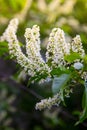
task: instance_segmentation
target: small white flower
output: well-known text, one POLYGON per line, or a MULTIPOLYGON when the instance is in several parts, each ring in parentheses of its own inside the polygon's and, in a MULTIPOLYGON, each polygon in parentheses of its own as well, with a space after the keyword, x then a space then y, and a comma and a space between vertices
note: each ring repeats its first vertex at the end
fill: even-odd
POLYGON ((77 63, 74 63, 74 68, 78 70, 82 69, 83 68, 83 64, 79 62, 75 62, 77 63))

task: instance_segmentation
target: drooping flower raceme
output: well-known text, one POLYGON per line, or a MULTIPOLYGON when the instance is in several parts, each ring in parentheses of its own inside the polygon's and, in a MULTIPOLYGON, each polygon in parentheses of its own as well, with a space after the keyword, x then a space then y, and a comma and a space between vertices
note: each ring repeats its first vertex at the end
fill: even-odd
MULTIPOLYGON (((19 42, 17 38, 16 33, 18 25, 18 21, 15 17, 15 19, 11 20, 6 30, 0 38, 0 41, 4 41, 5 39, 8 43, 8 46, 10 55, 16 59, 17 63, 21 65, 21 66, 24 70, 29 76, 34 77, 34 81, 35 80, 35 76, 40 78, 42 76, 43 79, 53 76, 51 72, 54 68, 57 68, 66 67, 67 70, 67 67, 68 61, 65 60, 65 56, 70 55, 71 52, 73 52, 77 53, 83 58, 85 55, 84 49, 83 49, 80 37, 79 35, 76 36, 71 43, 67 43, 65 38, 64 31, 59 28, 54 28, 50 34, 50 36, 48 42, 46 56, 46 62, 45 62, 40 53, 41 48, 40 47, 40 38, 39 27, 36 25, 35 25, 31 28, 27 28, 24 35, 26 40, 26 55, 23 53, 19 44, 19 42)), ((40 109, 40 110, 44 108, 51 108, 51 106, 56 104, 57 106, 60 102, 60 97, 59 93, 55 95, 53 96, 55 97, 51 98, 42 100, 41 102, 36 104, 36 109, 40 109)), ((73 63, 73 67, 77 70, 79 71, 82 67, 83 69, 83 65, 78 58, 73 62, 73 63)), ((72 65, 72 64, 68 64, 71 65, 72 65)))
POLYGON ((43 110, 41 109, 49 108, 49 109, 54 105, 58 106, 59 105, 61 100, 60 97, 60 93, 57 93, 57 94, 52 97, 54 98, 48 97, 50 98, 41 100, 41 102, 36 104, 36 109, 43 110))

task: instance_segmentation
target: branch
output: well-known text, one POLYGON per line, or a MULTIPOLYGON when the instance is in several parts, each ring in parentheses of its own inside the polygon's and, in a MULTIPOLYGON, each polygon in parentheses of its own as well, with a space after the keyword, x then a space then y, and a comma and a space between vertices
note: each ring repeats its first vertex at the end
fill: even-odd
POLYGON ((14 80, 9 77, 10 78, 5 77, 7 78, 1 77, 0 76, 0 80, 4 82, 10 86, 12 87, 16 86, 15 87, 20 89, 21 90, 25 91, 25 92, 29 93, 35 97, 40 100, 44 98, 43 97, 39 95, 34 91, 30 88, 28 88, 25 86, 19 83, 18 83, 14 80))

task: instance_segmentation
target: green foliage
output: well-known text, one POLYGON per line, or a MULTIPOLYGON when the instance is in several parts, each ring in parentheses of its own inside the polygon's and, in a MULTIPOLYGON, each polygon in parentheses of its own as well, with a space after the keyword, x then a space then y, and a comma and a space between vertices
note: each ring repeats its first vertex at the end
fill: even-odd
POLYGON ((64 89, 68 86, 66 85, 67 83, 70 79, 70 74, 63 74, 59 77, 55 77, 53 80, 52 89, 53 94, 57 94, 60 90, 61 95, 60 96, 61 100, 64 101, 64 94, 63 96, 64 89))
POLYGON ((87 9, 87 5, 84 3, 87 3, 87 0, 81 1, 83 0, 77 0, 74 11, 72 12, 74 12, 74 16, 82 23, 87 22, 87 19, 83 19, 83 16, 85 18, 86 17, 87 9))
POLYGON ((81 124, 87 117, 87 81, 85 81, 84 85, 85 87, 82 100, 82 106, 83 110, 80 114, 79 120, 76 124, 77 126, 80 122, 81 124))
POLYGON ((59 90, 63 90, 64 89, 66 84, 69 80, 70 78, 70 74, 63 74, 59 77, 54 77, 52 87, 52 92, 55 94, 59 92, 59 90))
POLYGON ((7 42, 0 42, 0 56, 2 56, 7 53, 8 53, 8 46, 7 42))
POLYGON ((71 52, 70 55, 67 55, 64 57, 66 61, 70 62, 71 63, 75 61, 77 59, 81 59, 81 55, 75 52, 71 52))
POLYGON ((10 15, 10 17, 14 14, 21 10, 22 10, 23 6, 24 7, 26 0, 20 1, 22 0, 14 0, 16 1, 10 0, 5 0, 7 1, 3 0, 0 0, 0 6, 1 4, 0 9, 0 15, 2 16, 9 17, 10 15), (10 13, 9 14, 9 12, 10 12, 10 13))

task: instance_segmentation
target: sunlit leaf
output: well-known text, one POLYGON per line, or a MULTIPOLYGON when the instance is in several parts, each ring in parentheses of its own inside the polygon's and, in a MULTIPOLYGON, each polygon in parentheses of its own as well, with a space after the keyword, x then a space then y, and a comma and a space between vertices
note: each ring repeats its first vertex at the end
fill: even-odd
POLYGON ((65 60, 71 63, 72 62, 76 60, 77 59, 81 59, 81 58, 80 54, 76 53, 77 52, 73 52, 69 55, 66 55, 64 58, 65 60))

